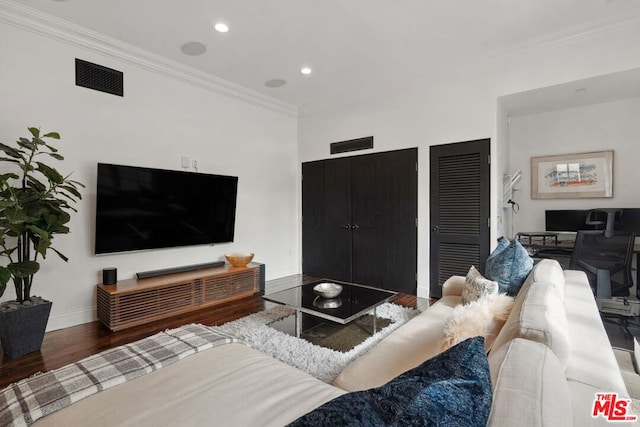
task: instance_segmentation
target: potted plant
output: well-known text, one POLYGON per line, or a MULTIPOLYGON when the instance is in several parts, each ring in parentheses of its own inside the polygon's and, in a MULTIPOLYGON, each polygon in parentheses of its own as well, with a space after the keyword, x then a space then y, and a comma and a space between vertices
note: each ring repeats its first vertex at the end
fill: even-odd
POLYGON ((0 143, 0 162, 4 164, 3 171, 10 170, 14 172, 0 173, 0 258, 5 258, 8 262, 0 267, 0 296, 2 296, 11 278, 15 287, 16 300, 0 303, 0 343, 5 355, 12 358, 40 349, 52 303, 31 294, 34 276, 40 270, 39 257, 45 258, 50 249, 67 262, 68 258, 52 246, 54 235, 70 233, 66 223, 70 221, 70 211, 76 211, 71 204, 82 198, 78 188, 85 186, 60 174, 55 168, 45 164, 46 160, 64 160, 50 141, 61 138, 56 131, 41 135, 39 128, 30 127, 31 138, 19 138, 14 147, 0 143))

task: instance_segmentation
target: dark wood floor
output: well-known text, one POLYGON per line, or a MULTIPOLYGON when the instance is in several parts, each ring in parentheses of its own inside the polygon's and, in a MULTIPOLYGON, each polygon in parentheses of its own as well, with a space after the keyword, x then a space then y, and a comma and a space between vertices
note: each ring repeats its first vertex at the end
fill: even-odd
MULTIPOLYGON (((39 372, 49 371, 80 360, 91 355, 113 347, 129 343, 168 329, 191 323, 199 323, 211 326, 225 323, 265 309, 265 303, 259 296, 255 296, 172 317, 145 325, 131 328, 113 333, 97 321, 46 333, 41 350, 13 359, 6 357, 0 350, 0 390, 10 384, 39 372)), ((409 295, 400 294, 392 302, 408 307, 413 307, 423 310, 428 306, 428 301, 409 295)))

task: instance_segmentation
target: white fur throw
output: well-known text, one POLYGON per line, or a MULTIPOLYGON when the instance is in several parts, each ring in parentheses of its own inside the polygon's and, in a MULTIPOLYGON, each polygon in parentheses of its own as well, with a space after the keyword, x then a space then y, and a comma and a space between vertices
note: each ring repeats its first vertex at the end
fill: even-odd
POLYGON ((465 281, 461 296, 462 298, 463 304, 467 304, 473 301, 475 301, 485 296, 497 294, 499 286, 497 282, 484 278, 480 272, 472 265, 469 270, 465 278, 465 281))
POLYGON ((495 294, 484 297, 465 305, 459 305, 454 308, 443 329, 443 340, 441 348, 444 350, 468 338, 476 336, 481 336, 485 337, 485 347, 488 352, 496 336, 509 316, 514 302, 513 298, 504 294, 495 294))

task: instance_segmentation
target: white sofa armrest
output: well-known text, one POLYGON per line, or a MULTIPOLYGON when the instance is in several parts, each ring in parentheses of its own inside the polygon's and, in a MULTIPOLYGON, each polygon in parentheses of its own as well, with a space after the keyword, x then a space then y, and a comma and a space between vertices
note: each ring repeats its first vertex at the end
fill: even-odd
POLYGON ((452 276, 444 282, 442 286, 442 296, 449 296, 447 295, 456 296, 461 296, 465 281, 465 276, 452 276))

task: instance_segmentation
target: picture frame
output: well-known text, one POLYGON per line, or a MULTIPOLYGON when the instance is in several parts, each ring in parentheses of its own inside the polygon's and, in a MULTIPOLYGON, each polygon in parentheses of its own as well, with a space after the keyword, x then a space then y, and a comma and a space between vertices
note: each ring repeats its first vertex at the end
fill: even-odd
POLYGON ((539 199, 584 198, 604 198, 613 197, 613 150, 579 153, 539 157, 531 157, 531 199, 539 199))

